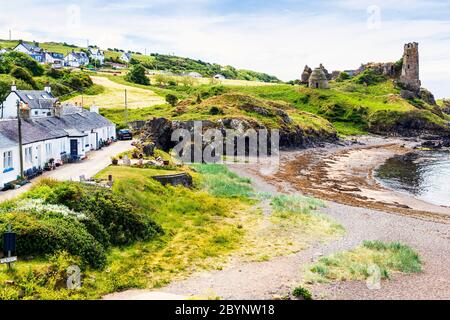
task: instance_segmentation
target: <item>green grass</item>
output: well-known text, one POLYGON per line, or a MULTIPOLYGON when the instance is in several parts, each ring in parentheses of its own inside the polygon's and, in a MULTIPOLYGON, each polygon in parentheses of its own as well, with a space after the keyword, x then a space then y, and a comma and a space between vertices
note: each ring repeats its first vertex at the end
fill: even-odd
POLYGON ((230 171, 226 166, 213 164, 206 164, 202 165, 192 165, 192 167, 196 172, 200 173, 201 179, 200 183, 205 188, 214 196, 230 198, 241 198, 248 199, 254 195, 250 180, 245 178, 241 178, 236 174, 230 171))
POLYGON ((381 278, 387 279, 394 273, 401 273, 408 274, 422 272, 422 262, 417 252, 408 246, 395 242, 388 243, 377 241, 365 241, 362 245, 352 250, 338 253, 330 256, 321 258, 318 262, 309 268, 309 273, 306 278, 308 282, 346 281, 351 280, 364 280, 371 276, 370 268, 374 265, 380 269, 381 273, 381 278))

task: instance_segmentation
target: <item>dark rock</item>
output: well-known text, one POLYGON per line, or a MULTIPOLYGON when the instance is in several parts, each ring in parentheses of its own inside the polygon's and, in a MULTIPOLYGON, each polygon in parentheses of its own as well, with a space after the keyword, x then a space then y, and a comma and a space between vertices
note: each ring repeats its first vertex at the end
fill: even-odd
POLYGON ((417 94, 415 92, 408 90, 402 89, 400 93, 400 94, 403 99, 409 100, 417 98, 417 94))
POLYGON ((429 140, 422 143, 421 145, 423 148, 436 149, 441 149, 443 147, 442 142, 438 140, 438 141, 429 140))
POLYGON ((143 151, 145 156, 150 157, 154 155, 155 148, 155 144, 153 143, 147 143, 143 145, 143 151))
POLYGON ((420 94, 421 99, 431 105, 436 105, 436 101, 433 94, 431 92, 424 88, 421 88, 420 91, 419 96, 420 94))

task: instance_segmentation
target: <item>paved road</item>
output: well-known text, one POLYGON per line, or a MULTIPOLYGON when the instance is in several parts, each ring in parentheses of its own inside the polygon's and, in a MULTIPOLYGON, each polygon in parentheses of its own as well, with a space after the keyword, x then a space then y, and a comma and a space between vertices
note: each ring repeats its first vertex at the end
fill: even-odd
POLYGON ((40 177, 33 180, 32 183, 25 186, 19 189, 5 192, 0 192, 0 202, 12 199, 29 190, 32 186, 34 184, 42 178, 50 178, 62 181, 66 181, 70 180, 75 181, 79 181, 80 175, 85 175, 86 178, 90 178, 111 164, 111 157, 115 156, 132 148, 130 141, 119 141, 108 147, 98 151, 91 152, 88 159, 76 164, 67 164, 51 172, 46 172, 40 177))

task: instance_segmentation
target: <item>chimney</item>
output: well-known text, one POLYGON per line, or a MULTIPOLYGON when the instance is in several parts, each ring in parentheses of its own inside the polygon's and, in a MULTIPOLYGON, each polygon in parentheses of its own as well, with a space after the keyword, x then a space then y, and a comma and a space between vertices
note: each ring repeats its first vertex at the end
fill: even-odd
POLYGON ((47 92, 49 94, 51 94, 51 87, 49 83, 47 83, 44 89, 46 93, 47 92))
POLYGON ((11 87, 11 91, 13 92, 17 91, 17 88, 14 80, 11 87))
POLYGON ((62 106, 59 102, 54 105, 54 116, 58 118, 60 118, 62 115, 62 106))
POLYGON ((99 108, 98 106, 94 106, 94 105, 90 107, 90 112, 99 114, 99 108))

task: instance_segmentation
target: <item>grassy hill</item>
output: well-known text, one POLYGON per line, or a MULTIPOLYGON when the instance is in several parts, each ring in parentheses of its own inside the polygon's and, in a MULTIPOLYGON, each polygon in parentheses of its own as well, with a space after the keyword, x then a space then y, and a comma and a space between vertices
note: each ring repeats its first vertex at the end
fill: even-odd
MULTIPOLYGON (((154 53, 150 55, 144 55, 138 52, 132 53, 132 58, 141 63, 147 68, 153 70, 162 70, 178 74, 185 72, 197 72, 208 78, 219 73, 224 75, 227 79, 246 80, 268 82, 280 82, 280 80, 273 76, 264 73, 247 70, 239 70, 231 66, 222 66, 218 64, 205 62, 204 61, 181 57, 154 53)), ((44 49, 49 51, 66 54, 73 50, 78 51, 82 49, 86 50, 86 48, 65 43, 51 42, 43 42, 38 45, 44 49)), ((108 48, 105 52, 106 60, 119 60, 124 51, 116 48, 108 48)), ((0 48, 5 48, 12 49, 20 42, 17 40, 0 40, 0 48)))
MULTIPOLYGON (((128 83, 128 85, 149 89, 163 96, 170 94, 176 95, 181 101, 177 107, 170 107, 166 105, 155 106, 138 110, 129 114, 130 120, 143 120, 156 116, 165 117, 176 120, 201 119, 213 119, 229 116, 252 117, 259 120, 261 115, 249 114, 238 108, 240 102, 250 99, 253 105, 264 107, 271 103, 278 103, 280 108, 287 111, 291 118, 301 117, 306 113, 315 117, 304 119, 302 125, 311 124, 320 125, 326 127, 329 122, 339 133, 344 135, 373 133, 388 134, 409 134, 420 129, 440 132, 444 131, 450 118, 441 112, 440 108, 428 104, 420 99, 406 100, 400 96, 400 89, 395 86, 392 80, 383 80, 375 84, 369 85, 359 84, 354 78, 341 82, 331 81, 331 90, 321 90, 311 89, 304 86, 282 84, 267 86, 212 85, 200 84, 194 86, 168 85, 163 87, 139 85, 128 83), (214 115, 210 114, 211 107, 218 107, 220 114, 214 115), (323 122, 316 122, 320 118, 323 122)), ((104 114, 123 126, 123 109, 104 110, 104 114)), ((108 77, 112 81, 127 84, 123 77, 108 77)), ((270 112, 265 120, 269 124, 270 112)), ((276 117, 272 121, 277 122, 276 117)))

